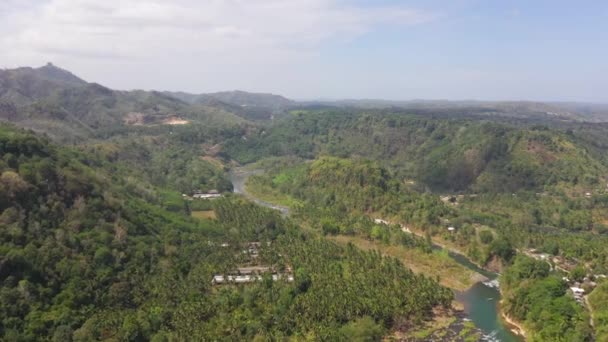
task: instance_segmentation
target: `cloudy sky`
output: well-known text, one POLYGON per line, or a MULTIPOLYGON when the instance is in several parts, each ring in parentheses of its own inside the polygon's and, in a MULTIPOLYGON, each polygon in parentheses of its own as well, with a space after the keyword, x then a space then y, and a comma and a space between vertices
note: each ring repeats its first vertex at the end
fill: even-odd
POLYGON ((608 102, 608 1, 514 0, 418 0, 129 0, 0 0, 0 67, 39 66, 49 61, 82 77, 118 89, 135 89, 183 90, 195 93, 237 89, 277 93, 298 99, 326 98, 443 99, 493 99, 565 100, 608 102))

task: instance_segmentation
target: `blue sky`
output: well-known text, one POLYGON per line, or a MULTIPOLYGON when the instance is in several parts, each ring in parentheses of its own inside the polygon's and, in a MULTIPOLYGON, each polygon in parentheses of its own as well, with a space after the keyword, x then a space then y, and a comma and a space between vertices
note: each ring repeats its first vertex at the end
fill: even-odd
POLYGON ((119 89, 163 89, 202 92, 235 89, 279 93, 297 99, 325 98, 446 99, 576 101, 608 102, 608 5, 608 1, 493 1, 455 0, 451 1, 341 0, 211 0, 207 1, 179 0, 170 3, 158 0, 108 1, 78 0, 6 0, 0 7, 0 28, 4 33, 0 39, 0 66, 38 65, 51 61, 88 79, 119 89))

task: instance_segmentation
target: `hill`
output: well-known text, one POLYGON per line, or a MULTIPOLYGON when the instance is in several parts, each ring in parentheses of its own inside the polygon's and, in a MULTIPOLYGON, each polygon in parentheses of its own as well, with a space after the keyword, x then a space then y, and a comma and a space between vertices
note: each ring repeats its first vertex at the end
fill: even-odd
POLYGON ((181 92, 164 92, 168 95, 192 104, 201 104, 218 106, 222 106, 227 109, 234 112, 241 117, 252 120, 268 120, 274 118, 275 115, 281 115, 288 109, 297 105, 297 103, 282 96, 278 95, 263 93, 253 93, 237 90, 235 91, 228 91, 195 95, 181 92))
POLYGON ((243 162, 248 162, 270 155, 278 156, 293 155, 308 159, 324 155, 343 157, 358 156, 379 161, 395 170, 400 176, 417 180, 421 185, 437 191, 500 192, 513 192, 520 189, 541 190, 547 185, 553 185, 563 182, 573 186, 593 186, 600 183, 608 175, 605 157, 594 145, 606 140, 597 138, 595 143, 586 140, 590 130, 601 131, 603 126, 556 126, 552 127, 519 122, 506 121, 463 115, 447 118, 441 115, 415 115, 398 112, 372 110, 356 112, 335 110, 331 111, 301 111, 284 120, 268 130, 260 131, 249 136, 247 140, 231 140, 226 143, 226 148, 233 157, 243 162))
POLYGON ((201 105, 193 106, 185 102, 158 92, 137 91, 115 91, 98 84, 85 82, 67 71, 49 64, 40 68, 21 68, 9 70, 0 70, 0 120, 11 122, 23 127, 46 133, 57 139, 66 140, 81 140, 95 135, 98 130, 109 130, 132 125, 183 124, 191 121, 204 122, 238 122, 242 120, 224 108, 211 105, 201 105))
POLYGON ((442 113, 450 113, 471 114, 493 118, 504 118, 533 119, 547 121, 567 121, 608 122, 608 104, 549 102, 519 101, 478 101, 416 100, 402 101, 367 99, 352 99, 350 100, 322 101, 307 101, 299 104, 304 107, 333 107, 355 109, 398 109, 420 114, 435 115, 442 113))

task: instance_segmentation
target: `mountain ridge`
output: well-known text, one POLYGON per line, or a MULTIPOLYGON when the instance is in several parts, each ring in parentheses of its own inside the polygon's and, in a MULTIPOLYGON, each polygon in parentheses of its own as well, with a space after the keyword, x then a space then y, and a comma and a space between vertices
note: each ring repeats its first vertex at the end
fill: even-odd
POLYGON ((213 105, 192 105, 158 91, 130 90, 132 91, 114 90, 97 83, 87 82, 67 71, 50 63, 40 68, 25 67, 14 69, 0 70, 0 121, 11 122, 21 127, 48 134, 58 140, 80 140, 90 136, 99 129, 115 129, 130 126, 129 117, 134 115, 142 118, 137 123, 149 125, 178 121, 184 123, 204 120, 239 122, 240 119, 227 108, 213 105))

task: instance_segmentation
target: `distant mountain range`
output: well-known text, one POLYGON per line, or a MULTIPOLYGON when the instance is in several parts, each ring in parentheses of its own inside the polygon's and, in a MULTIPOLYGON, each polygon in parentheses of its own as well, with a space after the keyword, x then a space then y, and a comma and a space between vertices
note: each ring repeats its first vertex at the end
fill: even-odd
POLYGON ((420 112, 442 112, 451 110, 461 112, 468 109, 477 114, 484 113, 488 115, 494 115, 526 118, 535 117, 568 120, 600 122, 608 121, 608 104, 565 102, 512 101, 485 101, 465 100, 461 101, 443 100, 411 100, 405 101, 374 99, 347 99, 343 100, 324 100, 300 102, 301 105, 314 106, 332 106, 358 108, 397 108, 420 112))
POLYGON ((502 116, 518 118, 530 118, 585 121, 608 121, 608 105, 568 103, 514 102, 453 101, 428 101, 424 100, 404 101, 367 100, 315 101, 297 102, 276 94, 252 93, 237 90, 204 94, 192 94, 181 92, 135 91, 116 91, 95 83, 90 83, 69 72, 50 63, 42 67, 34 68, 0 69, 0 120, 12 122, 22 127, 44 132, 56 138, 69 139, 84 138, 100 130, 116 129, 131 125, 151 125, 167 123, 185 123, 193 121, 225 121, 238 123, 244 121, 266 121, 284 116, 290 109, 307 108, 354 108, 362 110, 372 108, 399 109, 412 112, 448 115, 452 113, 473 113, 477 115, 502 116))
POLYGON ((296 105, 296 102, 279 95, 263 93, 253 93, 237 90, 232 91, 226 91, 213 93, 201 94, 196 95, 182 92, 165 92, 165 94, 175 97, 186 102, 194 104, 196 103, 205 104, 212 101, 218 101, 233 105, 245 107, 258 107, 278 109, 284 109, 296 105))
POLYGON ((181 92, 164 92, 164 94, 181 100, 191 104, 196 104, 216 106, 220 106, 227 110, 231 111, 244 118, 256 120, 263 120, 272 119, 274 115, 283 113, 288 109, 297 106, 297 102, 291 100, 279 95, 263 93, 253 93, 237 90, 233 91, 229 91, 203 94, 193 94, 181 92))
POLYGON ((67 71, 50 63, 40 68, 23 68, 0 70, 0 120, 12 122, 19 126, 46 133, 56 138, 75 139, 89 136, 95 131, 113 129, 128 125, 148 125, 179 122, 218 120, 237 122, 247 119, 268 118, 280 107, 270 102, 267 97, 278 98, 277 103, 290 103, 287 99, 275 95, 251 94, 243 92, 221 93, 207 96, 199 95, 191 97, 153 91, 116 91, 95 83, 89 83, 67 71), (251 108, 246 105, 251 102, 251 108), (220 100, 226 99, 227 103, 220 100))

